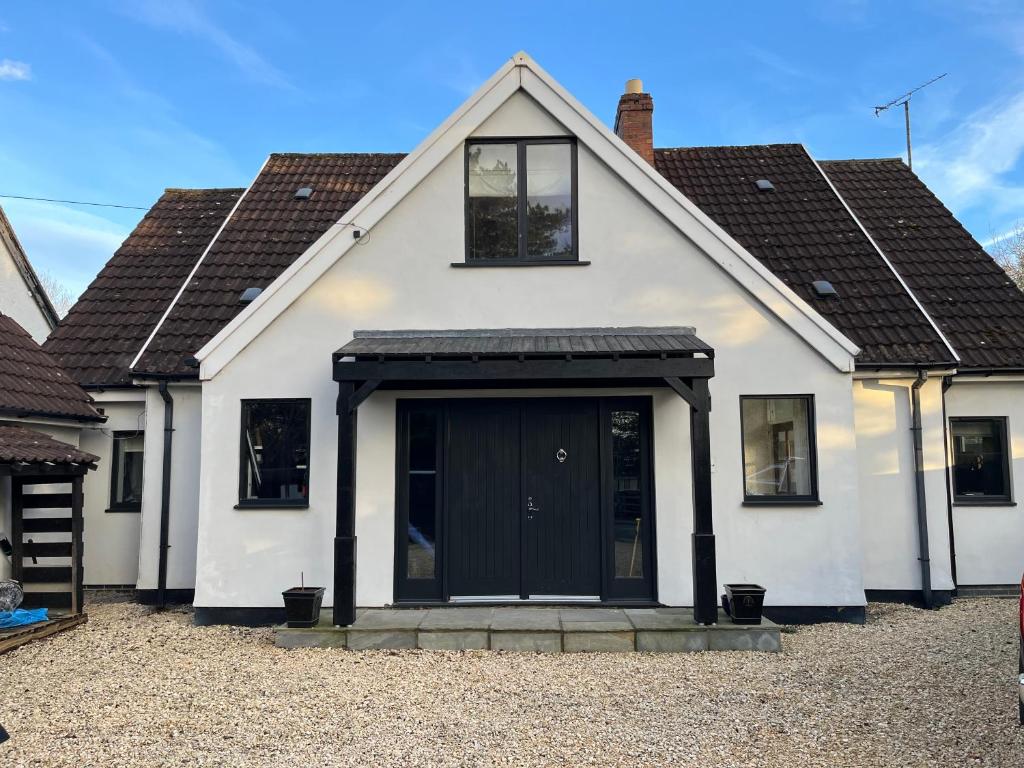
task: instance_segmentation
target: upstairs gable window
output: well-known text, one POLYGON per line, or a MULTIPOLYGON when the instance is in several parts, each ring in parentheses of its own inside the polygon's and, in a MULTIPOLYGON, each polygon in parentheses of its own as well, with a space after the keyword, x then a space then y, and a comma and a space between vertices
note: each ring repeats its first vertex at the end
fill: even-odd
POLYGON ((468 142, 466 146, 466 200, 467 262, 486 263, 561 263, 578 260, 576 233, 576 143, 568 138, 515 140, 480 140, 468 142))

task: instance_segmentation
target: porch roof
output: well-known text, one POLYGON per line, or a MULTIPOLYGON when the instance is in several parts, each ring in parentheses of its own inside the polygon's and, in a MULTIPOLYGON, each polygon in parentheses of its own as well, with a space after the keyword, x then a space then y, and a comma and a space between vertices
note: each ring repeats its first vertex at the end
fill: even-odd
POLYGON ((560 329, 502 329, 355 331, 353 339, 335 352, 335 362, 345 357, 385 359, 392 358, 418 359, 423 357, 444 359, 561 358, 567 356, 592 357, 691 357, 696 354, 711 358, 715 355, 713 349, 697 337, 693 327, 664 327, 588 328, 560 329))
POLYGON ((59 465, 71 472, 95 467, 99 457, 78 449, 72 445, 55 439, 44 433, 14 425, 0 425, 0 465, 59 465))

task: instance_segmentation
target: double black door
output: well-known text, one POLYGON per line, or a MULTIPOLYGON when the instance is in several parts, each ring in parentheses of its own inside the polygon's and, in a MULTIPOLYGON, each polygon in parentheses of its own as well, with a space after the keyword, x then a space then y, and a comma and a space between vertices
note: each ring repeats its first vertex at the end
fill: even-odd
MULTIPOLYGON (((396 587, 399 599, 492 598, 497 600, 606 597, 614 590, 616 538, 615 500, 619 498, 613 433, 614 412, 606 401, 596 398, 409 400, 401 424, 412 424, 419 437, 400 432, 398 549, 396 587), (425 438, 417 423, 432 425, 437 434, 436 470, 417 470, 402 460, 402 443, 425 438), (409 492, 424 471, 434 471, 430 494, 409 492), (431 569, 418 568, 418 579, 412 579, 415 556, 420 563, 429 546, 431 569), (416 419, 425 408, 432 416, 416 419)), ((640 548, 636 596, 650 596, 650 516, 645 492, 638 485, 634 504, 637 523, 627 530, 640 548)), ((637 473, 641 456, 639 431, 636 449, 637 473)))

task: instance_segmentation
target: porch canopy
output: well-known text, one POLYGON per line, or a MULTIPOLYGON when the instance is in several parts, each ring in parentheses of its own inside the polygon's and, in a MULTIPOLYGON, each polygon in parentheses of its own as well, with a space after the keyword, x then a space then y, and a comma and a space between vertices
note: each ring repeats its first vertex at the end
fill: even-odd
POLYGON ((708 381, 714 374, 714 350, 696 336, 694 327, 668 327, 356 331, 350 341, 333 354, 333 379, 339 383, 338 416, 337 528, 335 541, 334 624, 347 626, 355 621, 355 448, 356 414, 359 405, 377 389, 592 387, 670 387, 689 404, 691 412, 691 463, 694 519, 692 541, 695 622, 710 625, 717 619, 717 586, 711 500, 709 414, 711 406, 708 381))
POLYGON ((25 607, 45 607, 81 613, 83 604, 83 498, 82 483, 85 473, 96 467, 97 457, 39 431, 9 424, 0 426, 0 476, 11 476, 11 526, 13 579, 26 585, 25 607), (25 493, 25 487, 66 483, 70 485, 69 493, 44 492, 25 493), (62 559, 66 565, 37 565, 40 557, 62 559), (44 592, 34 585, 50 585, 44 592), (66 585, 66 587, 54 590, 51 585, 66 585), (45 541, 34 541, 42 533, 45 541), (55 541, 63 533, 67 540, 55 541))

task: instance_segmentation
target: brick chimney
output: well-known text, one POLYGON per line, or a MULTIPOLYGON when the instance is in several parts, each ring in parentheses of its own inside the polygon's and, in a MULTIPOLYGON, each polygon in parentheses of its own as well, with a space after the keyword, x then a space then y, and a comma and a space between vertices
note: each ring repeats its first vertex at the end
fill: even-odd
POLYGON ((620 98, 615 119, 614 132, 651 165, 654 165, 652 118, 653 114, 653 100, 650 94, 643 92, 642 80, 632 79, 625 84, 625 92, 620 98))

